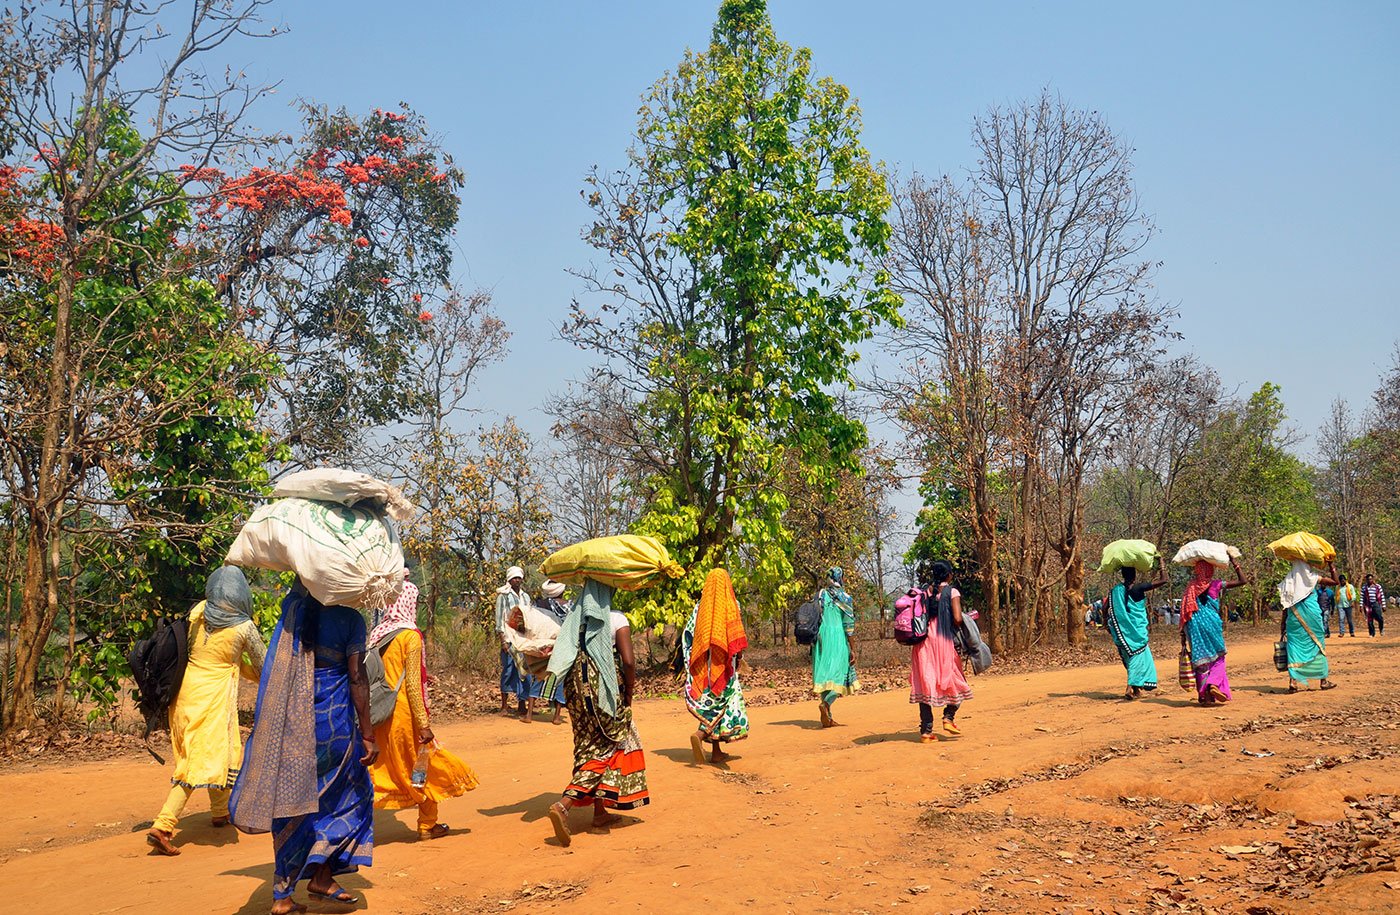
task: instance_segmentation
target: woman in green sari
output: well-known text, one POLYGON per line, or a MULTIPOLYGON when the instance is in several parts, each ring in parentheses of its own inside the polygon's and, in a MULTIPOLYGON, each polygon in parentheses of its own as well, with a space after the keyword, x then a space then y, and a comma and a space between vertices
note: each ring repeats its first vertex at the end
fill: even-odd
POLYGON ((843 571, 838 567, 830 568, 828 585, 819 594, 823 612, 821 622, 813 649, 813 693, 819 697, 819 711, 823 728, 829 728, 837 724, 832 716, 831 707, 840 696, 847 695, 859 688, 854 647, 855 615, 853 600, 843 587, 843 571))

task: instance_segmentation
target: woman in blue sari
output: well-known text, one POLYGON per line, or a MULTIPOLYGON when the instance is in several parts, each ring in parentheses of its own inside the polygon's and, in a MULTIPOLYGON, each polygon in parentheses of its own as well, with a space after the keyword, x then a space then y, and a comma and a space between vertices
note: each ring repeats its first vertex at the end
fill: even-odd
POLYGON ((372 864, 374 788, 367 767, 377 756, 369 710, 369 689, 364 667, 366 628, 360 613, 348 607, 321 605, 298 582, 284 600, 260 682, 254 726, 230 803, 232 822, 245 833, 272 832, 275 856, 272 915, 306 910, 291 897, 299 880, 307 879, 310 896, 348 906, 360 901, 337 884, 334 877, 372 864))
POLYGON ((1139 698, 1144 690, 1156 690, 1157 677, 1149 640, 1148 613, 1145 594, 1167 583, 1165 569, 1159 565, 1157 578, 1146 584, 1135 584, 1136 570, 1131 567, 1121 568, 1122 581, 1111 589, 1107 620, 1109 632, 1127 672, 1127 689, 1122 699, 1131 701, 1139 698))

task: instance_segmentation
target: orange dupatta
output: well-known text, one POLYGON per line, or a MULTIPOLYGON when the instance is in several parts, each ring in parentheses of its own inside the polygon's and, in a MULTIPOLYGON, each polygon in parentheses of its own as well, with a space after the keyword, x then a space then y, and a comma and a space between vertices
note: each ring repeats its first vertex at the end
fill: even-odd
POLYGON ((733 672, 733 657, 748 646, 736 597, 729 574, 724 568, 715 568, 707 575, 698 607, 689 661, 690 695, 697 700, 706 689, 717 695, 722 694, 733 672))

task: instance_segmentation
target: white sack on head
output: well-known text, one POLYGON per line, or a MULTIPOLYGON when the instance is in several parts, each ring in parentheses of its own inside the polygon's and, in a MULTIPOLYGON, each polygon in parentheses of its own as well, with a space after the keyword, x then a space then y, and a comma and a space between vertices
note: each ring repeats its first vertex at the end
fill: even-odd
POLYGON ((1197 562, 1204 560, 1219 568, 1229 567, 1231 558, 1239 559, 1241 554, 1238 549, 1220 542, 1206 539, 1196 539, 1182 546, 1173 558, 1175 564, 1191 566, 1197 562))
POLYGON ((295 572, 313 597, 325 605, 342 605, 357 608, 378 608, 391 605, 399 598, 406 575, 403 552, 392 520, 366 506, 351 508, 334 502, 285 497, 257 509, 241 529, 224 562, 242 567, 295 572))
POLYGON ((398 488, 364 473, 334 468, 319 468, 290 474, 277 482, 273 490, 274 498, 294 498, 333 502, 349 507, 367 501, 395 521, 404 522, 414 517, 416 509, 398 488))

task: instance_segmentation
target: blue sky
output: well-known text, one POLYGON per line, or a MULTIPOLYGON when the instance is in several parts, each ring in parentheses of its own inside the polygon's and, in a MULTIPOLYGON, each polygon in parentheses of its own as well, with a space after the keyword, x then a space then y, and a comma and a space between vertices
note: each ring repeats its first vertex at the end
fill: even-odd
MULTIPOLYGON (((1134 149, 1138 191, 1159 232, 1146 253, 1157 262, 1157 294, 1180 309, 1181 350, 1193 350, 1243 395, 1269 380, 1281 384, 1294 428, 1308 434, 1338 395, 1364 411, 1400 332, 1393 271, 1400 235, 1400 3, 1309 3, 936 2, 769 0, 776 31, 785 42, 812 48, 816 70, 848 85, 864 109, 866 143, 874 156, 905 171, 960 174, 973 163, 968 127, 974 114, 1051 89, 1077 107, 1096 109, 1134 149)), ((465 286, 488 288, 514 334, 509 361, 483 375, 474 406, 516 417, 533 433, 548 429, 538 404, 582 370, 587 357, 554 337, 577 285, 565 270, 586 265, 592 253, 578 237, 588 214, 578 195, 587 168, 620 164, 635 126, 639 96, 690 48, 706 44, 719 0, 507 3, 340 0, 280 5, 288 35, 233 50, 252 76, 281 82, 279 94, 255 115, 267 130, 292 126, 288 104, 299 97, 360 111, 406 101, 426 116, 468 177, 459 237, 459 278, 465 286)))

